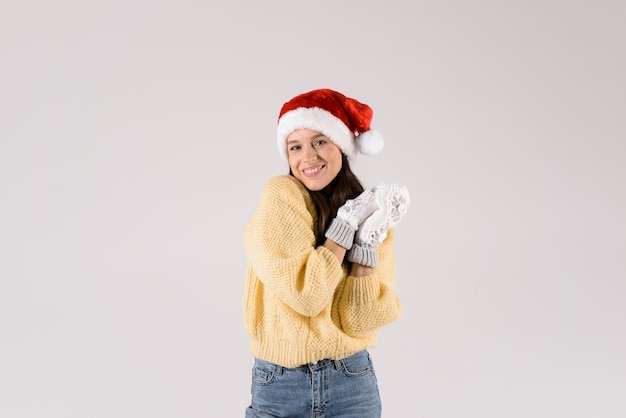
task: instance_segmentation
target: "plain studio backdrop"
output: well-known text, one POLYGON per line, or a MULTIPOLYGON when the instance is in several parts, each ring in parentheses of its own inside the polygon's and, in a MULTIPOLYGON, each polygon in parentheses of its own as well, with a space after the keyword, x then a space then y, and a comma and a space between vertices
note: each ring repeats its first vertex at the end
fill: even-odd
POLYGON ((246 263, 242 235, 266 179, 288 172, 276 149, 275 130, 279 106, 295 95, 321 86, 335 89, 374 107, 373 126, 387 138, 383 153, 358 159, 353 169, 368 188, 382 181, 404 182, 411 192, 412 208, 397 228, 398 290, 404 304, 403 318, 380 331, 380 344, 372 350, 386 418, 626 417, 626 115, 625 3, 620 1, 318 1, 209 2, 205 1, 39 1, 4 2, 0 8, 0 407, 2 418, 241 418, 249 401, 252 360, 241 317, 246 263))

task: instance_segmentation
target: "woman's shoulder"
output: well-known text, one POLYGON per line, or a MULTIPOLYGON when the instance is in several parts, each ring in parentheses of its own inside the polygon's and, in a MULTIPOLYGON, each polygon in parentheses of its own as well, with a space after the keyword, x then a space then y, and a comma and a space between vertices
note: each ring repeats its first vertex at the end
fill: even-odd
POLYGON ((261 205, 269 210, 280 210, 286 207, 297 208, 306 208, 310 213, 313 209, 309 192, 301 182, 293 176, 287 175, 278 175, 267 180, 263 187, 261 195, 261 205))
POLYGON ((297 196, 301 196, 308 195, 306 189, 299 180, 292 176, 288 175, 278 175, 267 180, 263 187, 263 194, 267 196, 267 195, 290 196, 288 195, 297 196))

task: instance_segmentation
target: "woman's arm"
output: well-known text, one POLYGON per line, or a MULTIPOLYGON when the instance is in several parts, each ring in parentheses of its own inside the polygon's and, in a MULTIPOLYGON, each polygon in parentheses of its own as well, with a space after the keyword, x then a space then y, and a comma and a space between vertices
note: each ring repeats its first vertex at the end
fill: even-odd
POLYGON ((251 269, 268 291, 289 307, 304 316, 315 316, 330 304, 338 284, 345 276, 341 263, 346 250, 329 239, 326 245, 316 247, 313 229, 313 209, 304 197, 306 190, 296 179, 288 176, 279 176, 267 182, 262 192, 259 204, 246 228, 245 237, 246 252, 251 269))
POLYGON ((351 267, 350 274, 350 276, 355 277, 361 277, 368 276, 372 274, 373 274, 374 269, 371 267, 356 263, 353 263, 351 267))
POLYGON ((323 246, 324 246, 330 250, 336 257, 339 263, 343 263, 343 260, 347 251, 346 249, 338 244, 334 241, 330 239, 327 238, 324 243, 323 246))
POLYGON ((338 310, 343 331, 352 336, 361 336, 370 334, 383 326, 395 321, 400 317, 402 309, 400 300, 395 291, 396 272, 395 263, 395 254, 393 249, 394 239, 394 231, 390 230, 386 239, 377 249, 379 253, 379 265, 375 269, 357 264, 353 264, 350 274, 346 279, 338 303, 338 310))

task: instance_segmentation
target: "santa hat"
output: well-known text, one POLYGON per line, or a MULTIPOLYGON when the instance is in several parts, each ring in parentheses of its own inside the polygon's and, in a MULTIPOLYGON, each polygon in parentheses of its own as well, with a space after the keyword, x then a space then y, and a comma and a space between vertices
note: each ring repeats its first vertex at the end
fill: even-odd
POLYGON ((376 154, 381 151, 384 145, 384 140, 381 134, 377 131, 370 129, 370 125, 373 115, 373 111, 369 106, 330 89, 317 89, 294 97, 283 105, 278 118, 277 135, 277 142, 280 155, 287 161, 287 150, 286 139, 295 130, 305 128, 311 129, 322 133, 341 149, 343 153, 352 158, 358 154, 371 155, 376 154))

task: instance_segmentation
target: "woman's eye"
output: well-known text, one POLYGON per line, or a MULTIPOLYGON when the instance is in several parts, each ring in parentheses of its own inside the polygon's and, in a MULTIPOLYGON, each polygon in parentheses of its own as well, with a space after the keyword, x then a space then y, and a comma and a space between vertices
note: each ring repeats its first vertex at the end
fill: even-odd
POLYGON ((296 145, 293 146, 288 149, 291 151, 293 151, 298 150, 300 147, 296 145))
POLYGON ((325 144, 328 141, 321 139, 323 140, 319 140, 315 142, 315 144, 316 146, 325 144))

